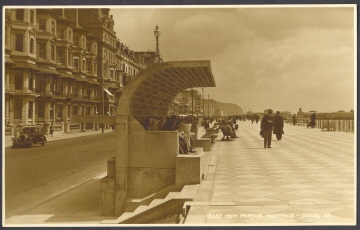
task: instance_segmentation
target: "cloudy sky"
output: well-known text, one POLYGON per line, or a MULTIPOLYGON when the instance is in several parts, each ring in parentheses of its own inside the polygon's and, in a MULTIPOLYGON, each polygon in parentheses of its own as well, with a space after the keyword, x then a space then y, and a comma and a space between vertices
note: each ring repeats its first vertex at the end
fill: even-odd
POLYGON ((305 111, 314 110, 322 112, 354 109, 355 91, 355 69, 354 8, 350 7, 256 7, 233 7, 222 8, 188 8, 144 8, 111 9, 110 13, 114 15, 116 33, 118 38, 132 50, 139 51, 155 50, 155 38, 153 34, 156 24, 161 29, 161 35, 159 39, 161 55, 164 61, 189 60, 210 60, 217 88, 205 88, 205 94, 218 101, 239 104, 244 110, 261 111, 269 107, 275 110, 296 112, 300 107, 305 111))

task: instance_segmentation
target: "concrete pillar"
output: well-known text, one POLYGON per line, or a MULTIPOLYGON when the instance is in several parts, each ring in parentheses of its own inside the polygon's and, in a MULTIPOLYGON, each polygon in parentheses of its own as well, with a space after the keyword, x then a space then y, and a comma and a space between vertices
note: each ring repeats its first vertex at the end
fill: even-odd
POLYGON ((69 103, 65 102, 67 103, 63 103, 63 109, 62 113, 63 121, 63 132, 66 133, 70 133, 70 123, 68 117, 69 119, 69 114, 68 107, 69 103))
POLYGON ((50 114, 51 102, 45 102, 45 123, 50 123, 50 114))
POLYGON ((28 115, 29 103, 28 98, 22 98, 22 124, 27 124, 28 122, 28 115))
POLYGON ((115 215, 120 216, 125 210, 125 202, 127 198, 127 176, 128 170, 127 165, 128 143, 128 127, 129 117, 124 115, 120 116, 120 115, 116 117, 116 134, 117 138, 116 147, 116 164, 115 187, 115 215))

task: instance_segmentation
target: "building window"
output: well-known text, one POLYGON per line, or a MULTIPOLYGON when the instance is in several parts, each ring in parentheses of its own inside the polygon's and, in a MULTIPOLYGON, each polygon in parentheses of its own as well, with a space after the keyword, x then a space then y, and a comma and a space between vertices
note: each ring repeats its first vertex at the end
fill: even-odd
POLYGON ((74 37, 73 40, 73 46, 78 46, 78 42, 79 38, 78 37, 74 37))
POLYGON ((29 85, 28 83, 29 87, 27 87, 31 90, 35 89, 34 88, 34 83, 33 85, 34 81, 34 77, 33 74, 34 76, 33 72, 30 72, 29 81, 29 85))
POLYGON ((53 45, 51 45, 51 60, 53 60, 54 62, 55 58, 55 46, 53 45))
POLYGON ((34 22, 36 21, 34 20, 35 18, 35 14, 34 10, 30 10, 30 23, 35 24, 34 22))
POLYGON ((94 73, 97 74, 97 61, 95 59, 94 64, 94 73))
POLYGON ((10 47, 9 43, 10 39, 9 40, 10 32, 10 27, 9 26, 5 26, 5 47, 8 48, 10 47))
POLYGON ((16 9, 16 20, 20 21, 24 21, 24 9, 16 9))
POLYGON ((50 119, 53 120, 54 118, 54 102, 51 102, 50 109, 50 119))
POLYGON ((77 57, 73 57, 73 68, 77 70, 78 68, 79 70, 79 58, 77 57))
POLYGON ((68 51, 68 66, 72 66, 71 65, 72 56, 71 51, 68 51))
POLYGON ((91 73, 91 59, 87 59, 86 62, 86 71, 90 73, 91 73))
POLYGON ((55 35, 55 21, 51 21, 51 33, 55 35))
POLYGON ((29 103, 28 116, 28 118, 32 119, 33 117, 33 103, 31 100, 29 103))
POLYGON ((86 115, 90 115, 90 106, 86 106, 86 115))
POLYGON ((91 44, 87 44, 86 47, 86 52, 91 52, 91 44))
POLYGON ((68 41, 71 42, 72 40, 72 32, 70 29, 68 32, 68 41))
POLYGON ((46 31, 46 19, 39 19, 39 30, 42 31, 46 31))
POLYGON ((73 106, 72 113, 73 115, 77 115, 78 106, 73 106))
POLYGON ((82 71, 85 71, 86 63, 85 57, 84 59, 83 57, 82 64, 82 71))
POLYGON ((57 108, 56 111, 57 117, 56 118, 62 119, 63 116, 62 115, 63 105, 61 104, 57 104, 57 108))
POLYGON ((30 49, 30 53, 33 54, 34 54, 34 39, 32 38, 30 38, 30 45, 29 43, 30 49))
POLYGON ((46 44, 44 43, 40 43, 38 44, 39 46, 38 48, 39 56, 40 57, 44 59, 46 59, 46 44))
POLYGON ((88 84, 85 88, 84 96, 85 95, 86 96, 90 96, 90 87, 88 84))
POLYGON ((86 41, 84 37, 82 40, 82 48, 85 49, 86 47, 86 41))
POLYGON ((94 48, 94 53, 97 54, 97 45, 95 43, 94 48))
POLYGON ((15 34, 15 51, 23 52, 24 51, 23 47, 24 49, 23 45, 24 47, 24 35, 22 34, 15 34))
POLYGON ((22 78, 23 73, 22 70, 15 70, 14 78, 15 82, 15 90, 22 90, 23 80, 23 76, 22 78))
POLYGON ((14 119, 22 119, 22 99, 14 99, 14 119))
POLYGON ((58 48, 57 53, 57 62, 58 64, 62 64, 63 66, 64 62, 64 50, 63 49, 59 50, 58 48))
POLYGON ((62 93, 64 88, 63 87, 63 78, 62 80, 61 78, 57 80, 57 86, 56 84, 57 89, 57 93, 58 91, 61 95, 62 93))
POLYGON ((38 118, 40 118, 44 119, 45 117, 45 102, 41 101, 39 101, 38 103, 37 101, 38 109, 38 118))
POLYGON ((59 29, 57 33, 58 40, 59 39, 64 39, 64 30, 60 29, 59 29))
POLYGON ((110 69, 110 78, 113 79, 114 77, 114 69, 110 69))

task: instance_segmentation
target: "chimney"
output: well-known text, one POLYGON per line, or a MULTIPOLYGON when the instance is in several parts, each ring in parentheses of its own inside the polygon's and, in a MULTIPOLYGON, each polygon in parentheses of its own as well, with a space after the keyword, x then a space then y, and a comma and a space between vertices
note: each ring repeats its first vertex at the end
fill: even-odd
POLYGON ((76 27, 78 27, 79 26, 78 21, 78 9, 76 9, 76 27))

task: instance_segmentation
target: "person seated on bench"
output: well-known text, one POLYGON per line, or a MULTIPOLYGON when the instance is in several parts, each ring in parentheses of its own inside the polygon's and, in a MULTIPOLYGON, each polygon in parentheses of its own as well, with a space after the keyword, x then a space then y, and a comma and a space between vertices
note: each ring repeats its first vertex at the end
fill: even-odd
MULTIPOLYGON (((181 136, 183 140, 181 140, 181 141, 185 141, 187 148, 188 151, 192 153, 193 153, 197 152, 192 148, 192 141, 195 134, 190 132, 191 128, 191 123, 190 125, 189 120, 186 116, 185 118, 183 118, 178 126, 177 130, 179 131, 179 136, 181 136)), ((178 140, 180 141, 180 139, 178 140)))

